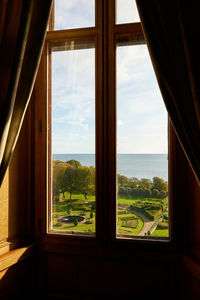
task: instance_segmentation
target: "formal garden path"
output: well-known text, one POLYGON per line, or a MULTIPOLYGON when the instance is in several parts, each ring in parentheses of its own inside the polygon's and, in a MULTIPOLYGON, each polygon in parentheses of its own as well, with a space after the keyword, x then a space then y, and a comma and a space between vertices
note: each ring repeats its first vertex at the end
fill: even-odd
POLYGON ((139 236, 145 236, 145 232, 146 233, 150 230, 160 217, 160 216, 155 219, 156 220, 151 221, 142 213, 132 209, 130 211, 129 206, 128 204, 119 204, 118 207, 122 209, 127 209, 128 211, 133 213, 138 216, 142 218, 144 222, 144 225, 140 232, 136 235, 139 236))

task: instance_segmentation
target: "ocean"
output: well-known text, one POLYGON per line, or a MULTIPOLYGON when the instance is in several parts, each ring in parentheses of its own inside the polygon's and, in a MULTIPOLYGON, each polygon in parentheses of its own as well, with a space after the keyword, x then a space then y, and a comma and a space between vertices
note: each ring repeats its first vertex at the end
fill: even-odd
MULTIPOLYGON (((156 176, 168 181, 168 158, 167 154, 118 154, 117 159, 117 173, 129 177, 135 177, 139 179, 144 178, 151 179, 156 176)), ((95 166, 95 154, 53 154, 53 160, 60 160, 65 162, 72 159, 78 160, 83 166, 95 166)))

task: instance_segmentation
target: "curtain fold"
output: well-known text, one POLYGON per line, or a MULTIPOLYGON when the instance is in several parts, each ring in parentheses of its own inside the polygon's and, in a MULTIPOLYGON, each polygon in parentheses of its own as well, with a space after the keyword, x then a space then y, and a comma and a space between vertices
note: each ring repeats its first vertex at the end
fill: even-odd
POLYGON ((189 1, 173 0, 164 1, 156 0, 136 0, 146 41, 162 95, 172 123, 182 146, 199 184, 200 184, 200 43, 197 41, 200 34, 199 18, 198 1, 193 0, 189 1))
POLYGON ((11 158, 20 130, 33 87, 39 63, 45 37, 47 25, 52 3, 52 0, 47 0, 43 1, 37 0, 20 0, 16 1, 10 0, 3 0, 0 4, 0 186, 11 158))

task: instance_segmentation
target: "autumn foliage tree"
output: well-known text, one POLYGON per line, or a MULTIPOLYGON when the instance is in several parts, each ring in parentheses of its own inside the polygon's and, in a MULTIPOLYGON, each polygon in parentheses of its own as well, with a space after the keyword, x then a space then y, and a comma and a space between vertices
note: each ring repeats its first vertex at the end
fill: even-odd
POLYGON ((70 160, 64 163, 60 161, 53 161, 53 192, 54 198, 58 201, 61 193, 63 194, 63 198, 65 198, 65 193, 68 192, 69 194, 69 200, 72 200, 72 194, 76 192, 77 193, 82 193, 87 200, 88 195, 95 195, 95 168, 91 167, 81 166, 80 162, 74 160, 70 160))
MULTIPOLYGON (((53 190, 54 200, 58 201, 61 193, 65 199, 65 193, 68 192, 70 201, 72 198, 72 194, 76 192, 76 193, 84 195, 85 200, 87 200, 88 196, 95 194, 95 168, 93 167, 81 166, 80 162, 72 159, 65 162, 58 161, 53 161, 53 190)), ((144 178, 139 179, 134 177, 130 178, 123 175, 118 174, 118 192, 119 196, 124 197, 129 199, 146 198, 155 198, 162 199, 166 197, 168 193, 168 182, 158 177, 153 177, 153 180, 148 179, 144 178)))
POLYGON ((77 191, 77 187, 78 175, 77 168, 72 167, 74 166, 70 166, 66 168, 65 173, 63 179, 65 186, 66 191, 69 193, 70 197, 70 202, 72 198, 72 193, 76 191, 77 191))
POLYGON ((159 191, 167 191, 168 189, 168 183, 161 178, 157 177, 153 177, 153 189, 157 189, 159 191))
POLYGON ((76 181, 77 188, 79 191, 79 192, 83 194, 85 198, 85 200, 87 200, 87 196, 92 192, 94 184, 94 169, 93 167, 89 167, 83 166, 78 168, 77 169, 77 183, 76 181))
POLYGON ((79 161, 75 160, 71 159, 73 160, 68 160, 66 163, 70 165, 75 168, 77 168, 81 166, 81 163, 79 161))
POLYGON ((65 178, 64 180, 65 175, 65 171, 68 166, 69 166, 68 164, 61 161, 53 161, 52 171, 53 175, 53 196, 56 201, 59 201, 60 192, 61 193, 63 194, 63 198, 65 198, 66 187, 65 186, 65 178))

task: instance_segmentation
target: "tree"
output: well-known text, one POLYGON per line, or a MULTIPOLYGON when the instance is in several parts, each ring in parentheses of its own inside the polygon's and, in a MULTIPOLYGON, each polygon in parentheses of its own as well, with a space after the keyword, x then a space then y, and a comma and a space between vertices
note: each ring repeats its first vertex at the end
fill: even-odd
POLYGON ((131 197, 132 189, 128 186, 125 187, 126 195, 128 198, 131 197))
POLYGON ((166 197, 166 191, 162 190, 160 192, 160 198, 162 199, 166 197))
POLYGON ((77 173, 77 179, 76 184, 77 190, 81 192, 84 196, 86 201, 87 199, 87 195, 91 193, 91 185, 95 184, 94 183, 94 177, 93 168, 91 167, 81 166, 83 167, 79 167, 76 169, 77 173))
POLYGON ((137 188, 133 188, 131 194, 133 198, 137 198, 138 196, 138 189, 137 188))
POLYGON ((65 170, 63 170, 57 177, 55 183, 55 193, 59 194, 61 193, 63 194, 63 198, 65 198, 65 194, 66 190, 64 177, 65 175, 65 170))
POLYGON ((123 185, 122 186, 128 185, 129 182, 129 178, 123 175, 118 174, 117 177, 118 175, 118 182, 119 186, 123 185))
POLYGON ((55 179, 54 181, 53 179, 53 198, 57 203, 59 201, 60 195, 60 189, 58 184, 55 179))
POLYGON ((93 217, 93 212, 91 211, 90 216, 91 220, 93 217))
POLYGON ((120 186, 118 189, 118 195, 123 197, 124 196, 126 195, 126 190, 124 186, 120 186))
POLYGON ((93 202, 91 205, 91 211, 93 211, 93 213, 96 209, 96 202, 93 202))
POLYGON ((65 184, 65 178, 64 180, 65 172, 66 168, 69 166, 68 164, 63 162, 57 161, 53 161, 53 195, 56 201, 60 200, 59 199, 60 193, 64 194, 63 195, 63 199, 65 196, 66 189, 65 184))
POLYGON ((92 178, 93 182, 92 180, 93 184, 95 184, 95 167, 93 166, 91 166, 89 167, 92 178))
POLYGON ((151 189, 152 185, 152 181, 149 179, 145 178, 141 178, 140 181, 140 187, 147 189, 151 189))
POLYGON ((134 183, 136 186, 136 187, 139 186, 140 181, 139 180, 139 179, 135 177, 131 177, 130 180, 130 182, 134 183))
POLYGON ((89 186, 88 184, 88 192, 89 190, 88 194, 91 195, 95 195, 95 185, 94 184, 90 184, 89 186))
POLYGON ((74 226, 77 226, 78 224, 77 216, 76 218, 75 216, 73 223, 74 221, 74 226))
POLYGON ((159 198, 159 190, 155 189, 152 190, 152 196, 151 194, 152 198, 159 198))
POLYGON ((62 161, 58 160, 53 160, 53 166, 58 165, 56 164, 64 163, 62 161))
POLYGON ((71 207, 69 206, 67 206, 66 209, 68 215, 70 215, 71 211, 71 207))
POLYGON ((81 166, 81 163, 79 161, 75 160, 72 159, 72 160, 67 161, 67 163, 71 166, 75 168, 77 168, 81 166))
POLYGON ((168 183, 161 178, 157 177, 153 177, 153 189, 157 189, 159 191, 163 190, 166 191, 168 190, 168 183))
POLYGON ((145 196, 145 192, 143 188, 139 188, 138 191, 138 197, 140 198, 144 198, 145 196))
POLYGON ((151 198, 151 190, 150 189, 146 189, 144 190, 145 194, 145 198, 151 198))
POLYGON ((77 180, 78 178, 77 169, 76 169, 73 167, 70 166, 66 168, 64 177, 65 187, 66 191, 69 192, 70 196, 70 202, 72 198, 71 197, 73 192, 77 190, 77 180))

